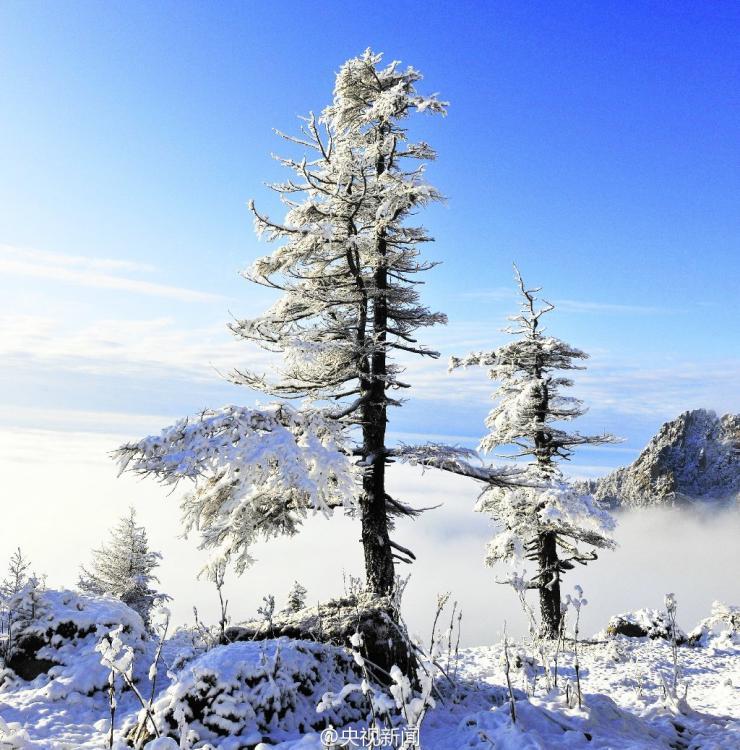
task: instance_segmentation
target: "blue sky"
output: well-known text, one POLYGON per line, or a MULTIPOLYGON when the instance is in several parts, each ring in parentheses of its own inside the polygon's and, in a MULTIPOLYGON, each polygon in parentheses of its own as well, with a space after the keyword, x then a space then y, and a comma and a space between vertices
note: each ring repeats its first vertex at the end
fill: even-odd
MULTIPOLYGON (((2 376, 3 409, 12 422, 23 408, 174 415, 220 401, 248 398, 223 383, 211 369, 248 362, 249 352, 230 346, 223 325, 229 314, 257 313, 268 299, 239 279, 236 272, 266 250, 253 236, 246 200, 276 208, 264 182, 281 174, 269 154, 282 148, 271 128, 295 128, 297 115, 322 108, 330 98, 333 74, 344 59, 370 46, 422 69, 426 86, 452 102, 448 118, 418 118, 412 133, 435 144, 440 155, 429 176, 450 200, 424 217, 437 241, 429 254, 445 263, 428 277, 427 300, 450 315, 450 331, 431 334, 446 356, 464 346, 491 346, 502 340, 498 330, 514 303, 510 293, 512 260, 560 306, 550 329, 595 355, 582 394, 593 401, 591 424, 623 434, 634 451, 663 419, 691 406, 737 410, 737 306, 739 279, 738 79, 740 12, 734 3, 417 3, 227 3, 10 3, 0 5, 1 109, 0 243, 4 243, 1 287, 8 366, 2 376)), ((397 422, 397 429, 474 437, 487 406, 481 392, 445 405, 446 383, 431 388, 425 397, 441 402, 434 411, 410 405, 397 422)), ((443 363, 422 374, 431 383, 446 379, 443 363)))
MULTIPOLYGON (((281 176, 270 154, 283 148, 271 128, 292 131, 300 116, 329 102, 334 74, 343 61, 370 46, 423 71, 425 88, 451 101, 448 118, 417 118, 411 130, 440 151, 428 175, 449 200, 427 211, 424 220, 437 241, 428 254, 444 263, 427 277, 426 301, 449 315, 450 324, 427 337, 445 354, 441 362, 410 363, 411 400, 391 421, 397 438, 444 436, 471 446, 481 434, 490 386, 481 373, 446 375, 446 356, 501 344, 505 316, 514 311, 512 261, 558 305, 549 330, 593 354, 589 369, 576 384, 591 407, 582 430, 609 430, 626 438, 623 445, 582 452, 573 463, 576 475, 594 475, 631 460, 662 422, 691 407, 740 411, 738 329, 740 206, 738 115, 740 8, 732 2, 373 3, 3 2, 0 6, 0 427, 4 492, 18 501, 5 517, 5 539, 24 546, 43 569, 71 585, 80 556, 133 501, 169 565, 162 572, 166 590, 184 593, 180 614, 189 612, 191 589, 208 602, 211 593, 190 584, 200 564, 190 542, 178 541, 172 501, 158 486, 117 477, 106 453, 119 442, 159 429, 172 418, 229 402, 251 403, 257 396, 224 383, 217 372, 260 360, 225 331, 229 314, 250 315, 264 309, 270 297, 240 279, 237 272, 268 249, 253 236, 247 200, 275 213, 275 201, 263 183, 281 176)), ((455 499, 456 540, 448 550, 463 567, 479 565, 486 528, 470 511, 476 490, 440 480, 433 486, 399 474, 408 500, 455 499)), ((278 575, 280 546, 259 553, 271 563, 244 583, 256 603, 265 590, 258 576, 278 575)), ((428 545, 437 559, 451 528, 442 514, 420 533, 442 534, 428 545)), ((322 529, 306 537, 304 554, 324 546, 322 529)), ((336 592, 338 582, 325 576, 319 560, 314 582, 336 592)), ((282 584, 287 591, 293 571, 285 566, 282 584)))

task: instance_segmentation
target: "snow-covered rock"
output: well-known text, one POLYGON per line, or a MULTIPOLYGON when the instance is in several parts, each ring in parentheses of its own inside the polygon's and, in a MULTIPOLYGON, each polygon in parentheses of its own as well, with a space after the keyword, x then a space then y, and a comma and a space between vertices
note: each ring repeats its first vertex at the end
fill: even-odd
POLYGON ((375 596, 365 592, 342 597, 295 611, 286 610, 275 614, 269 624, 263 619, 239 624, 228 629, 226 634, 229 641, 249 641, 280 637, 302 640, 311 640, 336 646, 347 647, 355 633, 359 631, 363 636, 364 652, 368 660, 389 672, 395 664, 405 670, 408 665, 407 641, 401 636, 394 612, 394 605, 390 598, 375 596))
POLYGON ((675 419, 664 424, 633 463, 617 470, 600 479, 583 483, 585 488, 598 499, 611 506, 638 507, 653 505, 686 504, 697 501, 740 500, 740 414, 727 414, 721 417, 710 411, 700 409, 686 412, 675 419))
POLYGON ((161 734, 179 737, 184 731, 194 732, 197 737, 196 748, 210 741, 222 750, 255 745, 261 741, 271 744, 331 725, 338 726, 364 718, 364 699, 349 699, 341 706, 319 714, 315 708, 326 691, 339 692, 346 683, 358 681, 352 657, 346 650, 313 642, 281 638, 258 642, 241 642, 217 647, 207 652, 185 667, 155 704, 155 718, 161 734))
POLYGON ((107 596, 92 597, 65 590, 34 590, 22 590, 13 603, 16 619, 12 646, 7 661, 8 667, 23 679, 33 679, 44 673, 48 674, 49 681, 46 690, 50 698, 63 699, 72 692, 87 695, 107 687, 109 670, 102 665, 96 647, 109 632, 120 627, 120 638, 138 654, 144 651, 146 640, 145 626, 140 616, 121 601, 107 596))
MULTIPOLYGON (((653 609, 645 608, 631 612, 619 614, 611 617, 605 631, 607 636, 646 637, 653 639, 660 638, 666 640, 671 640, 671 627, 667 613, 653 609)), ((681 629, 676 628, 677 643, 683 643, 688 639, 681 629)))

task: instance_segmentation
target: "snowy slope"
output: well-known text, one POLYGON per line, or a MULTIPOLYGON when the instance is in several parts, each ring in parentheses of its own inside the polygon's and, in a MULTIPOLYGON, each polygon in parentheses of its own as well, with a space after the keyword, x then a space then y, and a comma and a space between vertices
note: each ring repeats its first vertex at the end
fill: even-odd
MULTIPOLYGON (((703 647, 680 647, 681 682, 688 682, 688 708, 682 715, 664 704, 662 678, 671 679, 671 645, 663 640, 616 638, 583 644, 580 665, 585 707, 574 706, 572 686, 570 708, 562 694, 546 693, 541 679, 532 698, 525 695, 526 674, 514 669, 512 679, 516 695, 517 724, 512 726, 506 696, 501 644, 462 651, 455 686, 440 680, 441 697, 421 728, 423 750, 461 750, 465 748, 508 750, 586 748, 593 750, 740 750, 740 639, 727 633, 711 637, 703 647)), ((0 747, 59 750, 98 750, 107 747, 108 709, 104 693, 69 692, 64 700, 55 699, 55 691, 49 689, 54 679, 44 675, 32 683, 6 682, 0 689, 0 716, 9 727, 0 726, 0 747)), ((242 744, 232 738, 208 735, 208 747, 226 750, 248 747, 263 750, 323 750, 319 732, 300 733, 295 715, 278 744, 242 744)), ((213 669, 219 660, 225 664, 231 680, 236 673, 236 665, 262 653, 256 644, 234 644, 239 658, 229 667, 228 646, 207 656, 202 666, 213 669)), ((138 709, 130 695, 123 695, 116 727, 131 725, 138 709)), ((574 683, 573 657, 567 653, 561 660, 559 684, 574 683)), ((179 648, 188 649, 184 638, 169 644, 167 658, 171 663, 179 648)), ((160 695, 165 703, 174 695, 164 678, 160 695)), ((204 677, 199 658, 189 666, 204 677)), ((285 663, 291 662, 290 647, 283 645, 285 663)), ((207 744, 195 741, 194 748, 204 748, 207 744)), ((509 645, 512 656, 517 647, 509 645)))

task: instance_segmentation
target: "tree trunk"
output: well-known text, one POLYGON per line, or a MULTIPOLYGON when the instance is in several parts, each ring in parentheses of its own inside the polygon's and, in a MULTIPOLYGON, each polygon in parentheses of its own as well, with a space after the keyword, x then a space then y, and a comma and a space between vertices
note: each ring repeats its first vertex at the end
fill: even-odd
POLYGON ((561 603, 556 534, 551 531, 540 535, 538 539, 538 559, 540 578, 539 592, 541 615, 541 635, 546 638, 557 638, 560 629, 561 615, 560 607, 561 603))
MULTIPOLYGON (((387 320, 387 270, 383 264, 374 271, 373 317, 372 321, 374 350, 372 354, 368 397, 363 410, 363 430, 365 467, 363 481, 362 516, 362 538, 365 560, 367 585, 372 593, 382 596, 391 595, 394 584, 395 572, 388 530, 385 482, 386 456, 385 437, 387 421, 387 404, 385 391, 387 368, 385 347, 387 320)), ((381 236, 377 242, 381 256, 385 254, 386 242, 381 236)))

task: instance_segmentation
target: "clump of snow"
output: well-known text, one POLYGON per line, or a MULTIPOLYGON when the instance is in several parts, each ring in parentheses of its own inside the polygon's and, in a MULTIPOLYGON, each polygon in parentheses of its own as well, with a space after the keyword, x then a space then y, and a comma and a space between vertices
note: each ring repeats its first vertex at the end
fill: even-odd
POLYGON ((716 646, 723 642, 740 645, 740 607, 715 601, 712 605, 710 615, 701 621, 688 635, 688 640, 691 645, 707 646, 711 644, 716 646))
POLYGON ((214 559, 233 560, 239 573, 254 562, 249 550, 258 539, 296 533, 309 513, 322 513, 328 517, 338 505, 350 510, 355 507, 358 472, 342 423, 315 409, 298 410, 287 404, 272 403, 256 409, 236 406, 204 411, 195 417, 182 419, 158 434, 123 446, 118 451, 121 470, 156 477, 166 484, 174 485, 184 478, 195 482, 195 491, 185 499, 183 506, 186 532, 197 529, 201 535, 201 547, 214 550, 214 559))
POLYGON ((340 726, 364 717, 363 701, 351 699, 320 714, 315 710, 321 695, 330 691, 339 692, 346 683, 357 679, 351 656, 342 649, 312 642, 281 638, 260 642, 241 642, 217 647, 201 656, 184 668, 154 706, 155 720, 162 735, 178 736, 184 725, 199 738, 194 747, 201 748, 205 742, 219 743, 220 748, 250 746, 262 741, 282 741, 329 725, 340 726))
POLYGON ((159 737, 147 743, 144 750, 180 750, 180 744, 171 738, 169 737, 159 737))
MULTIPOLYGON (((605 632, 606 636, 646 637, 653 639, 671 640, 671 624, 667 613, 662 611, 648 608, 644 608, 630 612, 619 614, 610 618, 605 632)), ((686 633, 677 628, 676 633, 677 642, 684 643, 687 639, 686 633)))
POLYGON ((610 698, 604 695, 589 695, 582 710, 569 708, 562 695, 554 694, 541 699, 523 699, 516 702, 516 723, 512 723, 508 706, 496 707, 489 711, 476 713, 464 718, 459 727, 459 748, 510 750, 538 750, 543 747, 552 750, 583 748, 609 750, 616 748, 635 750, 668 750, 674 746, 675 733, 654 725, 622 709, 610 698))
POLYGON ((33 672, 46 672, 46 696, 53 700, 65 699, 72 693, 88 695, 107 687, 109 670, 100 662, 99 645, 113 630, 134 655, 144 652, 146 641, 146 633, 143 620, 136 612, 117 599, 106 596, 91 597, 66 590, 35 590, 33 592, 32 605, 24 600, 31 592, 21 591, 13 605, 15 610, 26 613, 23 620, 14 631, 14 639, 8 659, 8 666, 20 674, 26 670, 31 670, 29 676, 36 676, 33 672))
POLYGON ((25 750, 29 745, 30 739, 28 734, 19 723, 15 722, 9 724, 0 717, 0 747, 4 750, 25 750))

